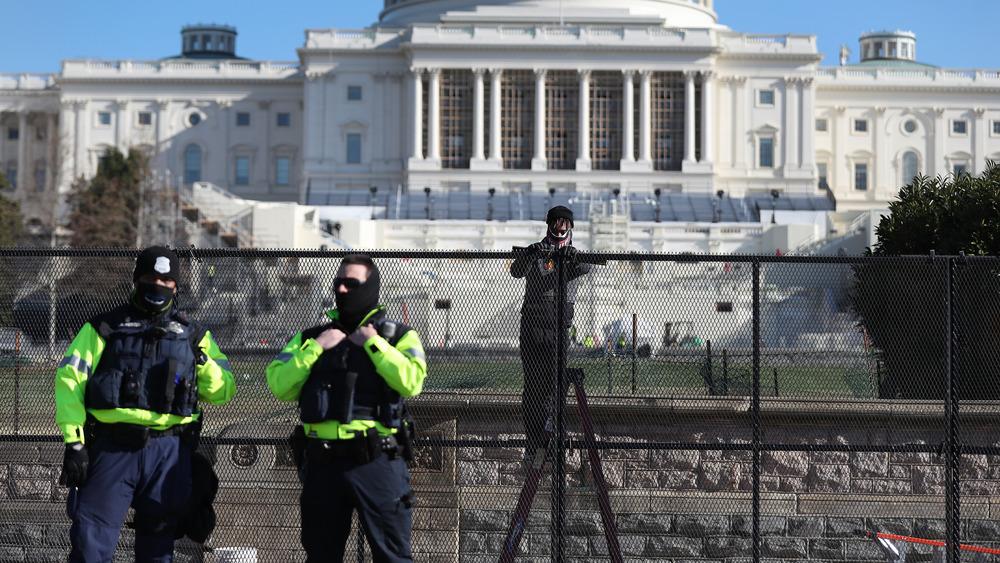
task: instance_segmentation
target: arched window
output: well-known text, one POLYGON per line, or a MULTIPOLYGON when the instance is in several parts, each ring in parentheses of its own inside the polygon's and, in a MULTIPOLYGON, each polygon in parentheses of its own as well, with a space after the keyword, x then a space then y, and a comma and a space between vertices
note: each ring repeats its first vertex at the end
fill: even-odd
POLYGON ((202 151, 200 147, 196 145, 189 145, 184 152, 184 181, 188 184, 201 181, 202 151))
POLYGON ((908 185, 918 174, 918 157, 916 153, 909 150, 908 152, 904 153, 902 159, 902 181, 903 185, 908 185))

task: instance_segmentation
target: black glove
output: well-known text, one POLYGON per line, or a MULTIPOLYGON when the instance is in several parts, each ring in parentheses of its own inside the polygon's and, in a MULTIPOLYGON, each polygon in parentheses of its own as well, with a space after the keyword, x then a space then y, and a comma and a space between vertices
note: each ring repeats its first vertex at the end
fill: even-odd
POLYGON ((549 249, 549 244, 539 241, 531 244, 525 250, 530 254, 538 254, 547 253, 549 249))
POLYGON ((577 261, 577 250, 572 246, 568 245, 560 248, 558 252, 564 258, 568 261, 573 262, 577 261))
POLYGON ((75 487, 83 485, 87 478, 89 462, 89 454, 82 442, 66 443, 62 471, 59 480, 59 484, 64 486, 75 487))

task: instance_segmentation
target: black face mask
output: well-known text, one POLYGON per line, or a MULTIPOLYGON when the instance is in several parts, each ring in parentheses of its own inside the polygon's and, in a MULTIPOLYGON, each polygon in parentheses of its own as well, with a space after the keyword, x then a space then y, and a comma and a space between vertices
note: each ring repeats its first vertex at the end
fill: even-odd
POLYGON ((137 281, 135 290, 133 293, 133 302, 138 308, 151 314, 158 314, 167 311, 173 303, 174 293, 174 289, 154 283, 137 281))
POLYGON ((362 284, 357 288, 346 293, 337 292, 338 288, 334 288, 336 308, 339 313, 339 319, 344 328, 352 331, 356 329, 367 315, 378 306, 380 286, 380 277, 377 267, 372 269, 366 282, 362 284))

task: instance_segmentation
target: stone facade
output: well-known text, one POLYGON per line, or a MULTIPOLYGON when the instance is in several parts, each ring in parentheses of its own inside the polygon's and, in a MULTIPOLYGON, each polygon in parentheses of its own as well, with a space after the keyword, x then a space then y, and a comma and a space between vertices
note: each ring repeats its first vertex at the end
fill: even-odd
MULTIPOLYGON (((912 452, 838 451, 830 446, 939 445, 944 425, 942 410, 921 405, 868 401, 836 402, 772 401, 762 404, 762 413, 781 411, 781 416, 763 416, 761 429, 759 555, 765 561, 884 561, 877 544, 859 533, 867 530, 940 540, 945 537, 945 465, 935 446, 912 452), (787 452, 767 445, 816 446, 787 452)), ((745 399, 706 400, 606 399, 590 399, 598 440, 624 446, 600 451, 623 556, 629 561, 704 562, 753 559, 753 455, 747 446, 752 435, 745 399), (654 443, 657 449, 641 449, 642 442, 654 443)), ((478 397, 428 393, 412 402, 425 441, 411 474, 420 501, 415 510, 413 542, 416 560, 432 562, 494 562, 503 545, 525 474, 515 396, 478 397), (460 444, 457 448, 441 447, 441 441, 460 444)), ((220 522, 208 545, 253 547, 260 561, 303 561, 299 541, 298 483, 281 445, 242 468, 225 466, 235 446, 215 445, 216 467, 224 483, 215 504, 220 522)), ((16 441, 5 445, 0 454, 0 561, 56 561, 66 557, 69 525, 63 506, 67 490, 57 485, 62 446, 55 442, 16 441)), ((607 548, 589 456, 576 446, 566 454, 566 513, 561 544, 568 561, 606 560, 607 548)), ((965 455, 961 464, 961 539, 967 544, 1000 548, 1000 455, 965 455)), ((552 476, 544 475, 519 549, 524 561, 547 561, 552 553, 552 476)), ((977 438, 996 434, 986 406, 962 418, 966 444, 988 446, 977 438)), ((178 561, 203 560, 197 547, 178 542, 178 561)), ((567 421, 571 439, 583 439, 572 400, 567 421)), ((131 557, 131 535, 127 527, 120 543, 121 561, 131 557)), ((911 546, 912 554, 929 559, 931 547, 911 546)))

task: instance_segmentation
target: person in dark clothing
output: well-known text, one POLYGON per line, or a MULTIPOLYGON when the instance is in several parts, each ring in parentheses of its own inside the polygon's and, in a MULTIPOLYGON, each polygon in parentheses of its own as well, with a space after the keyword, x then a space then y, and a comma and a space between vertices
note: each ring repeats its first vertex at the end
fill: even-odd
POLYGON ((547 233, 541 241, 531 244, 513 261, 510 271, 514 278, 525 278, 525 294, 521 312, 520 337, 520 352, 524 376, 524 387, 522 397, 522 413, 527 441, 525 459, 531 459, 539 448, 545 447, 540 438, 547 416, 547 401, 554 393, 557 371, 559 333, 563 333, 563 353, 565 354, 570 338, 569 332, 573 318, 575 297, 580 277, 590 271, 591 265, 576 261, 577 250, 572 246, 573 211, 565 206, 556 206, 549 210, 546 217, 547 233), (565 296, 565 307, 560 327, 558 313, 560 293, 565 296), (560 263, 565 269, 563 280, 567 286, 560 292, 560 263))

